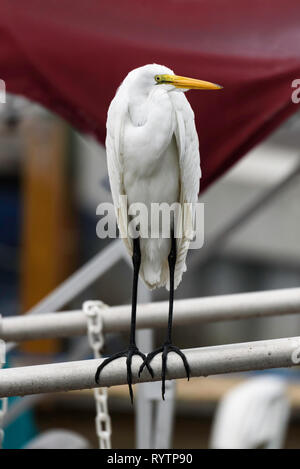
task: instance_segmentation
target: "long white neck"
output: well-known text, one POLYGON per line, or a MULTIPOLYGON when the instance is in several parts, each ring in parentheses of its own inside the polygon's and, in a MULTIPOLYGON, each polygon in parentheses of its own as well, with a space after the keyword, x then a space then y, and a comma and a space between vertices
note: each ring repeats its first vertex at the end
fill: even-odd
POLYGON ((169 94, 165 89, 158 87, 153 87, 149 95, 144 94, 135 88, 132 96, 128 95, 129 101, 129 119, 128 126, 125 126, 124 143, 127 155, 132 155, 134 152, 134 148, 138 148, 139 153, 143 153, 144 157, 149 161, 159 159, 170 143, 175 126, 175 117, 174 112, 169 94), (134 138, 134 147, 132 144, 134 138))
POLYGON ((138 87, 131 87, 129 90, 129 114, 132 122, 134 126, 142 126, 146 123, 149 109, 149 99, 148 101, 149 96, 144 90, 138 87))

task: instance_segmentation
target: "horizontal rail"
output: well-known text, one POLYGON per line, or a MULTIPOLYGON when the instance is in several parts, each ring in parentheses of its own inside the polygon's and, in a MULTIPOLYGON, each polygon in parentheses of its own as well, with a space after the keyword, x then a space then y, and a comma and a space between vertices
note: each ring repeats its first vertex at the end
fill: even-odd
MULTIPOLYGON (((196 377, 235 372, 294 366, 298 361, 298 355, 300 351, 300 337, 287 338, 227 345, 184 350, 191 369, 191 376, 196 377)), ((87 389, 95 387, 95 371, 102 360, 94 359, 88 360, 13 368, 0 370, 0 397, 18 396, 63 391, 87 389)), ((108 386, 126 384, 127 380, 125 358, 121 358, 109 364, 101 373, 101 380, 102 386, 108 386)), ((181 359, 172 352, 168 357, 168 379, 185 378, 185 373, 181 359)), ((141 361, 140 357, 134 357, 132 362, 133 382, 147 382, 152 380, 145 369, 139 379, 137 374, 141 361)), ((161 354, 153 359, 154 380, 159 381, 161 372, 161 354)))
MULTIPOLYGON (((174 303, 174 325, 183 325, 270 316, 293 314, 300 314, 300 288, 286 289, 246 293, 179 300, 174 303)), ((66 337, 87 334, 86 318, 82 311, 68 311, 70 312, 46 313, 42 315, 28 315, 3 318, 0 330, 0 339, 17 342, 36 339, 66 337)), ((155 302, 151 303, 138 305, 137 324, 138 329, 166 326, 167 322, 168 310, 168 302, 155 302)), ((129 331, 130 323, 130 305, 109 307, 103 310, 103 322, 104 332, 129 331)))

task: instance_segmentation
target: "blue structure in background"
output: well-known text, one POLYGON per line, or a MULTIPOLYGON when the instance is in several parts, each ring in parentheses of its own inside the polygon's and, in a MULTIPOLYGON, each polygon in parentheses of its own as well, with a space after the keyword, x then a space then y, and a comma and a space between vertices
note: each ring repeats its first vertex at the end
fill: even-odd
POLYGON ((21 207, 18 181, 12 180, 2 181, 0 187, 0 289, 1 293, 0 298, 0 313, 6 316, 18 313, 19 307, 19 254, 21 226, 21 207))
MULTIPOLYGON (((35 425, 34 420, 33 412, 29 410, 25 412, 21 415, 13 422, 4 429, 4 433, 3 449, 20 449, 29 441, 37 435, 37 430, 35 425)), ((17 400, 22 398, 16 397, 18 398, 9 398, 9 407, 17 400)))
MULTIPOLYGON (((17 180, 8 178, 7 180, 2 180, 0 190, 0 289, 1 293, 0 298, 0 313, 6 316, 12 314, 17 314, 19 309, 19 267, 18 269, 20 240, 21 210, 19 185, 17 180)), ((3 449, 18 449, 22 447, 38 433, 34 423, 34 417, 33 412, 29 410, 20 415, 17 419, 5 428, 5 432, 3 444, 3 449)), ((8 405, 10 406, 20 398, 9 398, 8 405)))

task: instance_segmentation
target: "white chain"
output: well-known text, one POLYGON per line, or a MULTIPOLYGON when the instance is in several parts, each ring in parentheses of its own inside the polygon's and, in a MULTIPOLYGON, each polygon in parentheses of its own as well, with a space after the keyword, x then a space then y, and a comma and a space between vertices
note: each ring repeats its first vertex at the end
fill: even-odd
MULTIPOLYGON (((102 314, 102 310, 109 307, 100 301, 86 301, 83 305, 83 310, 87 319, 89 343, 94 353, 94 358, 100 358, 101 354, 100 352, 104 344, 103 325, 102 314)), ((100 387, 102 388, 93 388, 96 406, 96 431, 99 441, 99 449, 111 449, 111 421, 108 410, 107 395, 107 388, 100 387)))
MULTIPOLYGON (((0 448, 1 450, 2 446, 4 435, 3 425, 4 417, 7 411, 7 398, 2 398, 0 401, 1 405, 0 410, 0 448)), ((6 360, 5 356, 6 354, 5 346, 5 342, 1 340, 0 341, 0 369, 5 364, 6 360)))

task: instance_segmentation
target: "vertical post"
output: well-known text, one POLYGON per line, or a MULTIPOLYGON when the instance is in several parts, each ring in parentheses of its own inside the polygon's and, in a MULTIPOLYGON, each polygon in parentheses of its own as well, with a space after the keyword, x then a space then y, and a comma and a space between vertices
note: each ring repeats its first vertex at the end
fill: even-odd
MULTIPOLYGON (((161 381, 156 382, 142 383, 137 385, 138 389, 138 393, 136 403, 136 449, 170 449, 173 430, 174 411, 175 403, 175 381, 166 381, 166 389, 165 402, 161 398, 161 381)), ((143 353, 147 353, 154 349, 154 331, 150 329, 137 330, 137 344, 143 353)), ((138 299, 138 303, 150 303, 152 298, 151 292, 144 286, 143 282, 140 281, 138 299)))
MULTIPOLYGON (((156 383, 142 383, 137 385, 138 392, 135 407, 136 412, 135 417, 136 447, 138 449, 151 449, 151 439, 153 427, 153 416, 152 403, 147 397, 147 391, 151 385, 156 385, 156 383)), ((146 354, 153 349, 154 339, 153 341, 154 332, 150 329, 137 330, 137 345, 142 352, 146 354)), ((147 303, 151 301, 151 293, 140 280, 139 284, 138 299, 138 303, 147 303)))
MULTIPOLYGON (((69 131, 67 125, 61 120, 46 114, 25 121, 23 127, 25 157, 23 171, 23 216, 21 266, 22 272, 21 294, 23 311, 27 311, 51 291, 70 274, 74 257, 75 239, 71 236, 73 223, 70 198, 70 188, 67 162, 69 131)), ((26 351, 50 353, 56 352, 59 346, 58 342, 53 340, 41 341, 24 345, 26 351)))

